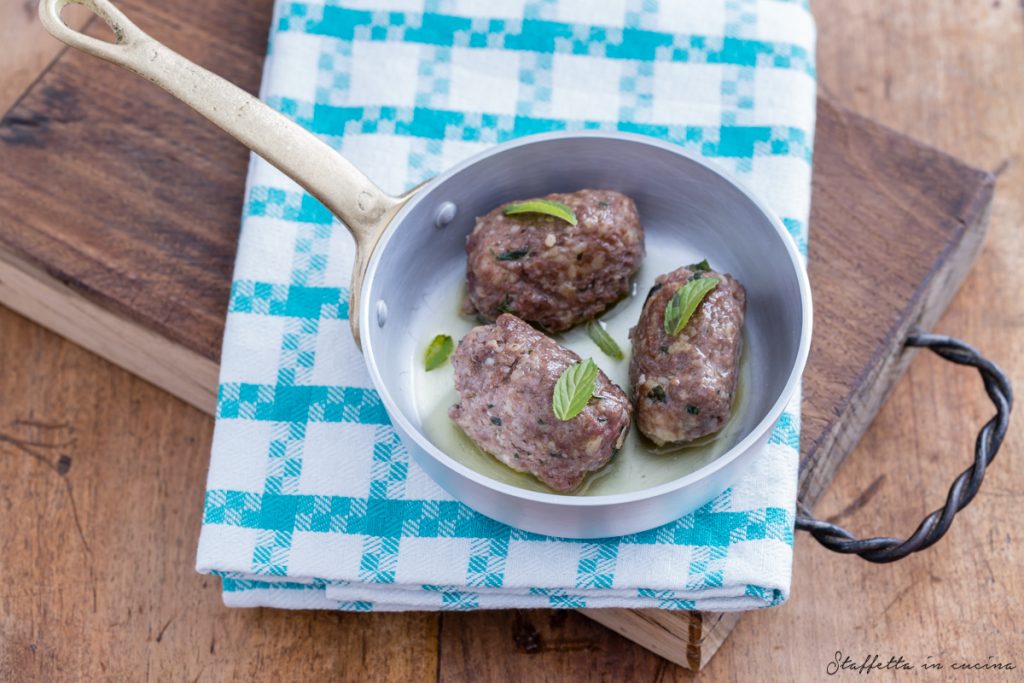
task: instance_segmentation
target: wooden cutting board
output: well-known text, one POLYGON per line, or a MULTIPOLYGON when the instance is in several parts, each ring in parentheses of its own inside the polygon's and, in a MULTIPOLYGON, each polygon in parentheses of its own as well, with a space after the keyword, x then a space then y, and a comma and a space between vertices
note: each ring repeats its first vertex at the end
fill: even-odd
MULTIPOLYGON (((69 50, 0 121, 0 302, 211 413, 214 409, 220 344, 241 209, 247 151, 171 98, 136 77, 69 50)), ((992 176, 819 99, 809 266, 815 305, 815 336, 804 384, 800 496, 813 504, 866 428, 910 359, 899 349, 909 326, 933 324, 956 290, 980 247, 993 187, 992 176)), ((173 0, 158 4, 129 0, 122 5, 144 30, 253 92, 257 91, 272 0, 201 3, 173 0)), ((723 641, 741 615, 630 610, 591 610, 584 613, 674 662, 699 669, 723 641)), ((90 33, 104 34, 93 22, 90 33)))

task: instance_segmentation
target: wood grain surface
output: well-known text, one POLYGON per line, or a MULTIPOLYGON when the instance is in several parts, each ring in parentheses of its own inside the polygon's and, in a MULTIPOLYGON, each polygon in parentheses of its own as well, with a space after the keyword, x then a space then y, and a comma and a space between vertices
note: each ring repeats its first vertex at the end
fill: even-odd
MULTIPOLYGON (((64 48, 62 44, 50 38, 37 20, 37 0, 6 0, 0 11, 0 44, 3 48, 0 52, 0 112, 6 112, 64 48)), ((91 17, 90 13, 82 7, 72 5, 61 15, 70 26, 79 29, 86 25, 91 17)))
MULTIPOLYGON (((210 421, 197 411, 5 310, 0 318, 0 507, 15 522, 0 530, 0 679, 193 679, 330 677, 343 680, 684 680, 690 675, 574 613, 545 611, 445 615, 340 615, 224 610, 214 583, 191 573, 209 440, 210 421)), ((937 329, 969 338, 1021 377, 1024 304, 1020 300, 1024 200, 1018 155, 1024 150, 1023 20, 1016 3, 819 3, 820 73, 826 95, 998 173, 992 234, 972 275, 937 329)), ((1021 494, 1020 441, 1015 428, 981 493, 938 548, 893 566, 877 567, 824 552, 802 537, 798 540, 793 598, 782 608, 746 616, 703 675, 712 680, 816 680, 836 650, 924 658, 984 660, 1019 656, 1022 602, 1020 534, 1013 515, 1021 494)), ((857 529, 882 533, 904 529, 938 503, 951 477, 967 463, 972 433, 989 414, 975 376, 920 355, 819 508, 857 529)), ((958 675, 917 673, 922 678, 956 680, 958 675)))
MULTIPOLYGON (((0 194, 5 226, 0 241, 19 247, 14 251, 64 284, 203 357, 218 359, 243 198, 238 178, 248 164, 248 151, 166 93, 114 66, 71 49, 48 71, 6 116, 0 133, 0 194)), ((190 57, 253 92, 258 88, 272 2, 151 3, 134 0, 119 5, 154 37, 185 49, 190 57)), ((89 34, 101 36, 106 28, 98 21, 90 23, 89 34)))

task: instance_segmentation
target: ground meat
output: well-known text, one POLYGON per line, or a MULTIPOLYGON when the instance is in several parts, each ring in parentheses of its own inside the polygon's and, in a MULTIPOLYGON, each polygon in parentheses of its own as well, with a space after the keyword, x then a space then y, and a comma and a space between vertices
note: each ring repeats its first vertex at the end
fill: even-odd
POLYGON ((461 401, 449 409, 449 416, 477 445, 513 469, 531 473, 557 492, 570 492, 580 485, 587 473, 603 467, 622 444, 630 427, 631 405, 625 393, 601 372, 596 380, 594 396, 580 414, 566 421, 559 420, 551 410, 554 384, 565 369, 581 358, 513 315, 502 314, 494 324, 476 327, 461 340, 452 358, 456 386, 461 401))
POLYGON ((484 319, 493 320, 502 312, 509 312, 550 332, 563 331, 599 315, 611 305, 629 293, 631 278, 639 268, 644 252, 643 229, 633 200, 620 193, 607 190, 581 190, 570 194, 551 194, 544 198, 568 205, 575 210, 578 223, 575 227, 558 218, 535 213, 506 216, 502 205, 479 219, 467 241, 468 311, 474 310, 484 319))
POLYGON ((730 417, 737 382, 745 304, 745 290, 732 276, 711 271, 697 274, 685 267, 658 277, 646 301, 637 325, 630 332, 633 348, 630 377, 640 432, 657 445, 689 441, 720 430, 730 417), (664 332, 665 307, 676 291, 693 276, 718 278, 721 282, 704 299, 682 331, 675 337, 664 332))

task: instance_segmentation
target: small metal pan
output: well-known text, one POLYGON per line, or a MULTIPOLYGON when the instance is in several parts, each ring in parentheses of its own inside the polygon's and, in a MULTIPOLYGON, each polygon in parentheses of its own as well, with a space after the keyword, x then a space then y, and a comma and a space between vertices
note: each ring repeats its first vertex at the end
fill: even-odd
POLYGON ((230 83, 192 63, 149 37, 107 0, 41 0, 40 17, 49 32, 71 46, 135 72, 174 95, 295 180, 337 216, 351 232, 356 244, 350 307, 352 333, 395 428, 416 461, 450 494, 487 516, 529 531, 565 537, 589 538, 617 535, 654 528, 692 511, 730 486, 749 461, 764 448, 774 425, 798 388, 811 340, 811 294, 796 246, 779 220, 745 189, 673 144, 638 136, 600 132, 560 133, 523 138, 493 147, 398 198, 385 194, 349 162, 309 132, 230 83), (478 216, 507 201, 586 187, 616 189, 635 199, 645 230, 648 252, 678 251, 681 265, 693 254, 708 258, 717 268, 734 274, 747 288, 746 351, 749 369, 744 407, 732 446, 713 461, 686 476, 652 487, 613 495, 573 496, 527 490, 491 479, 449 457, 427 437, 416 404, 413 377, 425 343, 425 319, 454 301, 451 275, 465 270, 465 239, 478 216), (83 4, 106 22, 114 32, 116 43, 108 43, 70 29, 59 16, 67 4, 83 4))

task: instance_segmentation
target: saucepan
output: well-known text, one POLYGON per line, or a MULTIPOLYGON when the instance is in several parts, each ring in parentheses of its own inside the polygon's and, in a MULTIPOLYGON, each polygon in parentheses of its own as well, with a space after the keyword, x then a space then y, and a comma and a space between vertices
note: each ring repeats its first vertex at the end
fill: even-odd
POLYGON ((811 340, 811 292, 797 248, 778 218, 738 183, 671 143, 641 136, 597 131, 554 133, 517 139, 498 145, 458 165, 404 196, 389 196, 323 141, 229 82, 192 63, 148 36, 107 0, 42 0, 39 13, 46 29, 71 46, 135 72, 177 97, 291 177, 336 215, 353 236, 356 247, 350 310, 351 330, 394 427, 416 462, 449 494, 486 516, 523 529, 555 536, 585 538, 619 535, 649 529, 678 518, 722 493, 764 448, 783 410, 797 392, 811 340), (710 462, 683 476, 629 492, 600 495, 562 495, 519 487, 488 476, 452 457, 427 436, 413 383, 432 315, 454 304, 451 274, 465 272, 465 242, 476 218, 507 201, 581 189, 606 187, 634 198, 645 230, 648 253, 678 250, 682 257, 706 257, 718 269, 734 274, 747 289, 745 405, 727 448, 710 462), (112 28, 115 43, 91 37, 65 26, 59 13, 69 4, 84 4, 112 28))
POLYGON ((745 189, 675 145, 646 137, 604 132, 557 133, 522 138, 498 145, 448 170, 407 195, 396 197, 385 194, 341 155, 306 130, 232 84, 180 56, 144 33, 107 0, 42 0, 39 11, 45 28, 69 45, 137 73, 174 95, 291 177, 335 214, 353 235, 356 248, 349 309, 353 337, 362 350, 371 377, 395 429, 417 463, 448 493, 484 515, 529 531, 564 537, 603 537, 646 530, 676 519, 710 500, 730 486, 747 463, 764 448, 775 423, 798 388, 811 338, 811 292, 798 252, 781 222, 745 189), (608 495, 565 495, 526 489, 492 478, 453 458, 427 436, 413 383, 432 315, 454 304, 451 274, 465 271, 465 241, 477 217, 508 201, 586 187, 615 189, 635 199, 644 226, 648 251, 676 250, 681 253, 679 266, 706 257, 719 269, 733 273, 747 288, 745 408, 731 431, 733 443, 710 463, 684 476, 648 488, 608 495), (117 42, 106 42, 70 29, 59 17, 67 4, 84 4, 109 25, 117 42))

